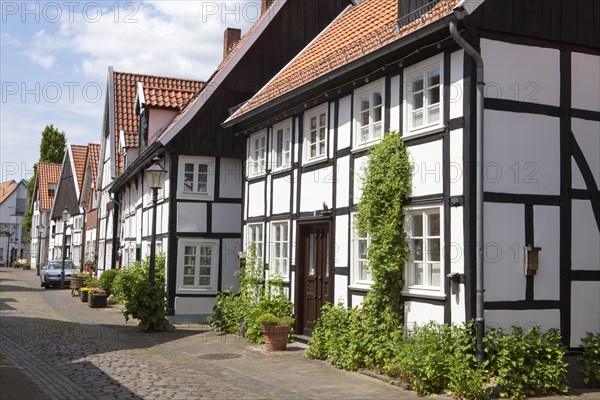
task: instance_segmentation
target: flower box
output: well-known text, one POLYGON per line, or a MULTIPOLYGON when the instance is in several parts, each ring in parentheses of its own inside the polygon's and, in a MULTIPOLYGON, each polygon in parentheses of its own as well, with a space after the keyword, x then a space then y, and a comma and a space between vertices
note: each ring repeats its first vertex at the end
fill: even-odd
POLYGON ((103 308, 107 306, 107 297, 108 297, 105 293, 99 294, 98 293, 90 292, 90 294, 88 302, 88 306, 91 308, 103 308))
POLYGON ((83 288, 83 289, 79 291, 79 296, 81 301, 84 302, 88 302, 89 296, 89 289, 88 288, 83 288), (88 290, 82 290, 84 289, 88 289, 88 290))

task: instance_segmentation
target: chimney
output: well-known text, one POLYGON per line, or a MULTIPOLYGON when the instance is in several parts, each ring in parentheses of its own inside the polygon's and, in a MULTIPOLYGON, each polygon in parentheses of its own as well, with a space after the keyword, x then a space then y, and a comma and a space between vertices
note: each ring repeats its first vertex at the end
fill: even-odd
POLYGON ((271 5, 272 4, 274 0, 261 0, 261 15, 265 13, 271 5))
POLYGON ((227 28, 224 32, 224 38, 223 57, 224 59, 228 55, 236 44, 241 38, 241 30, 234 28, 227 28))

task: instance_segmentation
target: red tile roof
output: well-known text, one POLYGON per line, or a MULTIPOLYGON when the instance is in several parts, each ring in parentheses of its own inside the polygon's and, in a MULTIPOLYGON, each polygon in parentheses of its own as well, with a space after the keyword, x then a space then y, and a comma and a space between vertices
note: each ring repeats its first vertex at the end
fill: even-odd
MULTIPOLYGON (((275 5, 276 1, 272 1, 266 11, 261 14, 261 15, 241 38, 222 61, 214 72, 204 86, 204 88, 210 88, 212 82, 221 70, 226 66, 236 53, 248 39, 261 23, 267 18, 272 17, 272 9, 275 5)), ((201 91, 192 99, 186 104, 184 106, 177 115, 165 129, 163 135, 171 129, 180 119, 184 117, 191 107, 197 100, 199 96, 198 95, 203 92, 201 91)))
POLYGON ((81 192, 83 184, 84 175, 86 163, 87 151, 87 146, 72 145, 70 146, 74 163, 74 169, 76 176, 79 192, 81 192))
POLYGON ((174 108, 179 109, 192 99, 196 93, 196 91, 192 91, 168 89, 145 87, 143 88, 145 100, 145 104, 156 107, 174 108))
POLYGON ((342 66, 378 49, 451 13, 453 8, 461 0, 443 0, 436 4, 429 7, 424 15, 417 18, 408 19, 403 26, 398 27, 398 0, 366 0, 341 15, 272 80, 234 114, 230 119, 235 118, 342 66))
POLYGON ((51 210, 53 205, 54 197, 48 195, 48 184, 57 184, 60 178, 61 164, 39 163, 37 169, 37 180, 40 204, 40 209, 45 210, 51 210))
POLYGON ((99 161, 100 149, 100 144, 89 143, 87 150, 87 160, 86 164, 89 164, 91 169, 91 180, 92 184, 95 184, 97 177, 99 161))
POLYGON ((13 180, 9 181, 0 183, 0 204, 1 204, 16 190, 18 185, 17 185, 16 181, 13 180))
POLYGON ((121 173, 123 169, 123 157, 119 152, 119 134, 121 130, 124 131, 124 135, 126 142, 124 147, 138 147, 139 116, 134 114, 134 108, 137 92, 137 83, 141 82, 144 88, 152 88, 157 89, 196 93, 204 86, 204 82, 195 80, 127 73, 114 71, 113 76, 115 107, 115 134, 116 138, 115 143, 116 164, 117 173, 121 173))

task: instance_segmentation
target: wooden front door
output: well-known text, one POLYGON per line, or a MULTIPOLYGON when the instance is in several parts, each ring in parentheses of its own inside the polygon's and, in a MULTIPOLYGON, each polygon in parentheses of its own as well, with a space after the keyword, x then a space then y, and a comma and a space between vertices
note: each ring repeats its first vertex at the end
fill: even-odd
POLYGON ((301 273, 298 280, 299 285, 298 290, 299 295, 297 300, 299 332, 303 335, 310 336, 319 317, 322 305, 326 302, 331 302, 333 294, 331 252, 330 223, 320 223, 299 225, 299 261, 298 265, 301 273))

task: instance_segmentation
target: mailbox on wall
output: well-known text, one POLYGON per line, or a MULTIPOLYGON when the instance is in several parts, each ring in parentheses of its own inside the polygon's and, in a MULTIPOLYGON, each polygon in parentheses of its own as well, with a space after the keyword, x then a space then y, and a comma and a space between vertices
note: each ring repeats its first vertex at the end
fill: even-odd
POLYGON ((537 271, 539 267, 539 252, 541 251, 541 247, 527 246, 525 248, 525 256, 524 265, 525 275, 532 276, 536 275, 537 271))

